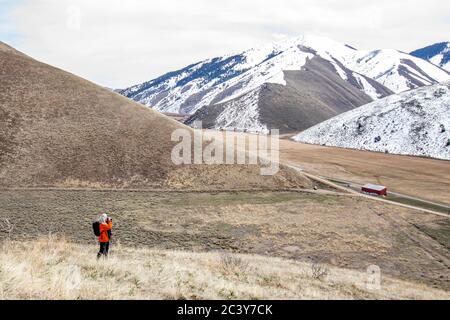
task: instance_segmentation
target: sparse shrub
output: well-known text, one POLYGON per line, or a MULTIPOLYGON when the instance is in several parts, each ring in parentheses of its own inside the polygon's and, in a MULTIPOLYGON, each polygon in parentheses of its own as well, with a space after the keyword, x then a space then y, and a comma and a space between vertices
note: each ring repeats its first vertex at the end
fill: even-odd
POLYGON ((269 274, 267 275, 262 275, 259 280, 259 284, 265 286, 282 288, 284 287, 279 277, 273 274, 269 274))
POLYGON ((321 264, 317 263, 312 263, 311 266, 311 274, 312 278, 317 280, 321 280, 329 274, 329 269, 325 266, 321 264))
POLYGON ((14 225, 8 218, 4 218, 0 219, 0 231, 7 234, 8 239, 9 239, 15 227, 15 223, 14 225))
POLYGON ((220 262, 220 264, 222 272, 236 274, 236 275, 243 274, 247 271, 248 271, 249 267, 248 263, 244 261, 239 257, 235 255, 226 253, 226 254, 221 255, 220 262))

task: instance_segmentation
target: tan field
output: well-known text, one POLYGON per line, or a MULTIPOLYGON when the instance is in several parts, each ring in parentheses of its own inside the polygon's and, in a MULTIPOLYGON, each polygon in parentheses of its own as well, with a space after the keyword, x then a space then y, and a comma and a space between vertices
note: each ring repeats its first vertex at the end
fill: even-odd
POLYGON ((387 154, 354 150, 303 144, 286 139, 280 139, 280 153, 282 161, 299 165, 309 172, 326 177, 341 179, 363 184, 368 183, 376 183, 388 186, 393 191, 425 199, 450 204, 450 161, 445 161, 415 157, 392 155, 387 154))
POLYGON ((4 242, 0 254, 0 286, 0 299, 198 299, 450 299, 449 293, 417 284, 385 277, 381 278, 381 286, 377 286, 377 278, 372 278, 366 273, 275 258, 270 258, 254 255, 239 255, 224 253, 198 253, 148 249, 135 249, 116 247, 109 260, 96 261, 90 256, 95 254, 95 247, 91 246, 74 245, 62 239, 47 237, 34 242, 19 243, 15 242, 4 242))

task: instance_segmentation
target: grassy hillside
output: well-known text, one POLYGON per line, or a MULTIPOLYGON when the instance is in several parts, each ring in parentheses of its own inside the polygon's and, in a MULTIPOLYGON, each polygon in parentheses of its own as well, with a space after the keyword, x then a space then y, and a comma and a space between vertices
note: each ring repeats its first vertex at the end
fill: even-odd
POLYGON ((380 289, 367 287, 368 276, 365 272, 352 271, 320 265, 314 265, 287 260, 250 255, 235 255, 227 253, 202 253, 167 251, 143 249, 139 250, 117 246, 113 247, 111 257, 107 260, 95 261, 96 247, 76 245, 51 236, 32 242, 3 242, 0 254, 0 299, 195 299, 450 299, 450 293, 383 276, 380 289))
MULTIPOLYGON (((0 42, 0 186, 8 187, 51 186, 65 187, 70 186, 95 187, 175 187, 196 186, 206 188, 213 183, 217 186, 234 187, 246 187, 250 185, 275 186, 283 185, 284 177, 293 175, 284 171, 276 177, 260 177, 259 166, 177 167, 171 162, 171 150, 176 143, 171 141, 171 133, 178 128, 191 129, 157 112, 136 103, 118 94, 69 73, 37 61, 0 42), (180 172, 184 174, 183 179, 176 179, 180 172)), ((298 174, 293 178, 297 187, 310 185, 308 180, 298 174)))

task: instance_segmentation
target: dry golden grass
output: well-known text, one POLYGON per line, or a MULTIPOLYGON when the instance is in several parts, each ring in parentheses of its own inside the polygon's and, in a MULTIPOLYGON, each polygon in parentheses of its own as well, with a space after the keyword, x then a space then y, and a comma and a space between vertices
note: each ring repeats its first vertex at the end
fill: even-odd
POLYGON ((0 255, 0 299, 450 299, 449 293, 421 285, 383 277, 380 289, 367 289, 367 273, 329 267, 320 267, 288 260, 250 255, 234 255, 222 253, 199 253, 126 248, 119 246, 112 247, 112 253, 109 259, 97 261, 95 257, 97 247, 76 245, 59 238, 49 236, 34 242, 18 242, 4 241, 0 255), (326 271, 317 278, 318 268, 326 271))

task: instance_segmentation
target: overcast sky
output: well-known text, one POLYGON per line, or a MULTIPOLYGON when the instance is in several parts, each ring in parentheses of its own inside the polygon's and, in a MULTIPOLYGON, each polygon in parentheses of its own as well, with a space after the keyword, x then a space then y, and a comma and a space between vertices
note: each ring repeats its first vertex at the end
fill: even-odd
POLYGON ((61 68, 108 87, 121 88, 148 80, 167 72, 207 58, 235 52, 286 37, 310 34, 325 36, 362 49, 395 48, 408 52, 433 43, 450 40, 450 1, 434 0, 421 1, 415 0, 256 0, 101 0, 0 0, 0 39, 37 59, 61 68))

